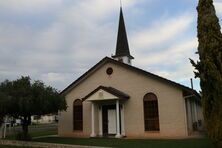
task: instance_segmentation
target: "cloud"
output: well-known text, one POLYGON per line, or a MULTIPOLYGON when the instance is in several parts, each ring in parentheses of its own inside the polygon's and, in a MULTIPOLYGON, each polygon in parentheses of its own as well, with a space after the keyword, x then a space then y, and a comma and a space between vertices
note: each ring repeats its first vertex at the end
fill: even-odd
POLYGON ((216 11, 216 12, 220 17, 222 14, 222 1, 220 0, 216 0, 214 3, 216 11))
MULTIPOLYGON (((169 68, 171 68, 171 70, 176 67, 176 68, 181 66, 186 63, 189 63, 189 59, 187 58, 194 58, 196 61, 197 57, 194 54, 198 45, 197 40, 198 39, 194 38, 193 39, 185 41, 179 43, 177 42, 170 47, 155 53, 149 53, 149 55, 145 54, 140 54, 138 55, 139 57, 136 62, 135 64, 139 65, 141 67, 151 67, 151 71, 152 71, 159 73, 157 72, 162 70, 161 69, 169 70, 164 68, 164 67, 169 68)), ((174 79, 176 78, 174 77, 172 77, 172 74, 170 77, 174 79)), ((163 75, 167 77, 169 77, 167 75, 163 75)), ((169 71, 172 72, 174 71, 169 71)))
MULTIPOLYGON (((136 62, 135 60, 135 65, 142 68, 142 69, 146 69, 148 71, 176 82, 181 83, 185 85, 189 85, 190 83, 190 78, 194 78, 194 72, 193 74, 194 69, 191 64, 189 60, 189 58, 193 59, 195 62, 198 58, 198 55, 195 54, 197 46, 198 46, 197 38, 192 38, 194 39, 190 39, 180 42, 176 42, 169 47, 158 52, 146 54, 146 53, 142 54, 138 56, 136 62)), ((198 86, 199 81, 195 81, 195 85, 198 86)), ((196 89, 200 89, 199 87, 196 87, 196 89)))
POLYGON ((136 32, 133 34, 133 38, 132 40, 133 46, 138 47, 136 48, 152 47, 152 45, 156 45, 157 44, 166 42, 172 39, 175 39, 175 36, 182 33, 187 29, 189 28, 194 19, 192 15, 187 13, 186 13, 184 14, 183 14, 174 18, 160 18, 155 21, 151 26, 149 26, 146 28, 136 32))
POLYGON ((3 9, 10 11, 17 12, 15 13, 30 12, 36 12, 32 10, 40 10, 38 9, 42 10, 50 7, 57 6, 61 5, 62 4, 62 0, 30 0, 32 1, 28 0, 6 0, 8 1, 2 0, 4 1, 0 1, 0 8, 3 9))
MULTIPOLYGON (((5 12, 1 13, 0 22, 0 77, 0 81, 7 79, 15 79, 22 75, 28 75, 32 77, 30 78, 43 80, 46 84, 51 85, 61 90, 65 88, 70 83, 77 78, 102 58, 107 55, 111 55, 111 50, 115 42, 116 34, 114 29, 109 29, 116 27, 118 18, 118 10, 119 1, 112 2, 108 2, 104 0, 87 0, 79 1, 67 0, 66 2, 59 0, 31 0, 33 1, 25 0, 9 0, 7 1, 0 1, 0 10, 5 12), (115 16, 116 23, 109 19, 115 16), (39 23, 44 25, 36 27, 39 23)), ((138 2, 134 0, 124 2, 125 9, 132 7, 138 2)))
POLYGON ((51 73, 42 74, 41 76, 42 78, 41 79, 48 81, 45 83, 59 82, 61 83, 62 81, 64 83, 65 82, 65 78, 66 74, 55 73, 51 72, 51 73))
MULTIPOLYGON (((39 79, 44 81, 47 85, 51 85, 61 90, 65 88, 69 84, 104 57, 109 56, 114 53, 116 40, 116 32, 118 23, 119 1, 95 0, 83 0, 79 1, 73 0, 18 0, 1 0, 0 6, 0 81, 6 78, 15 79, 22 75, 29 75, 35 80, 39 79)), ((189 66, 188 58, 194 54, 196 43, 194 37, 188 33, 191 29, 190 26, 193 22, 193 16, 189 13, 178 13, 181 15, 167 15, 163 14, 153 15, 154 20, 145 17, 140 20, 154 22, 140 30, 133 28, 142 28, 134 26, 142 22, 129 22, 134 20, 130 19, 126 23, 128 30, 131 48, 131 52, 136 56, 135 65, 147 70, 177 81, 190 77, 192 67, 189 66)), ((152 6, 151 0, 123 0, 124 10, 129 18, 132 13, 136 18, 140 14, 146 13, 136 13, 133 11, 145 11, 148 3, 152 6)))
POLYGON ((191 14, 186 12, 173 17, 168 17, 164 19, 160 18, 155 20, 153 24, 146 27, 138 32, 134 33, 132 41, 132 46, 134 50, 135 48, 134 54, 136 58, 134 65, 153 73, 172 80, 181 83, 185 85, 189 85, 189 79, 194 77, 193 68, 189 61, 189 57, 197 61, 198 57, 195 53, 198 45, 197 38, 193 36, 195 31, 189 31, 194 29, 194 16, 191 14))

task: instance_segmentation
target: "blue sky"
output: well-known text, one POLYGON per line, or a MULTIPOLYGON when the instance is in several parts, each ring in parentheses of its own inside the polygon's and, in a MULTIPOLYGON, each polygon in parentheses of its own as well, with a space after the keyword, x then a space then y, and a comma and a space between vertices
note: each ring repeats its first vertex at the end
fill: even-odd
MULTIPOLYGON (((23 75, 28 75, 35 80, 42 80, 47 84, 61 90, 67 86, 104 57, 112 55, 115 51, 119 12, 119 0, 113 0, 111 1, 103 0, 32 0, 1 0, 0 6, 0 81, 7 79, 15 79, 23 75)), ((198 43, 196 36, 196 10, 197 0, 122 0, 125 20, 130 48, 132 54, 135 58, 133 65, 153 73, 190 87, 190 78, 194 77, 193 70, 188 58, 198 59, 196 52, 198 43)), ((222 18, 222 0, 214 0, 218 17, 222 18)), ((195 88, 199 91, 199 81, 194 79, 195 88)))

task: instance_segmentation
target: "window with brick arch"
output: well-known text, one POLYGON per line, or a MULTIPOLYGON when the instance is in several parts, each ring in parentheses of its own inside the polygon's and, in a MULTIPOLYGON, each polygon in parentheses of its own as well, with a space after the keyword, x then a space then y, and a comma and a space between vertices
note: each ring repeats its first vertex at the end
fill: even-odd
POLYGON ((79 99, 78 99, 74 101, 73 106, 73 130, 76 131, 82 131, 83 129, 83 112, 82 101, 79 99))
POLYGON ((153 93, 149 93, 145 95, 143 99, 144 111, 144 119, 145 131, 158 131, 160 130, 159 125, 159 120, 158 105, 158 101, 157 96, 153 93))

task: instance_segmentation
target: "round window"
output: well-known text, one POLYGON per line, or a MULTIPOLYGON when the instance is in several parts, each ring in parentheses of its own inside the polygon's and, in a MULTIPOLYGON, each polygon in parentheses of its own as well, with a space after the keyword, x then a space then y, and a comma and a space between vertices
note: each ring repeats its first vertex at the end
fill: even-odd
POLYGON ((109 76, 110 75, 113 73, 113 70, 110 66, 109 68, 107 68, 106 72, 109 76))

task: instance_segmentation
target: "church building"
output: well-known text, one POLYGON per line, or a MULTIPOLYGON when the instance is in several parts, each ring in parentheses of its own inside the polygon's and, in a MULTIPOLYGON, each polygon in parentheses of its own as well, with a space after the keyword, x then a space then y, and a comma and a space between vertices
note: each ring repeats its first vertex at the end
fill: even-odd
POLYGON ((58 132, 59 136, 80 137, 113 137, 120 138, 124 137, 141 138, 174 138, 187 137, 193 135, 203 128, 203 116, 200 101, 201 97, 195 90, 154 74, 133 66, 131 61, 135 58, 130 53, 122 9, 120 8, 119 24, 115 54, 111 57, 106 57, 96 64, 75 81, 62 91, 61 94, 65 96, 68 106, 67 111, 59 112, 59 117, 58 132))

